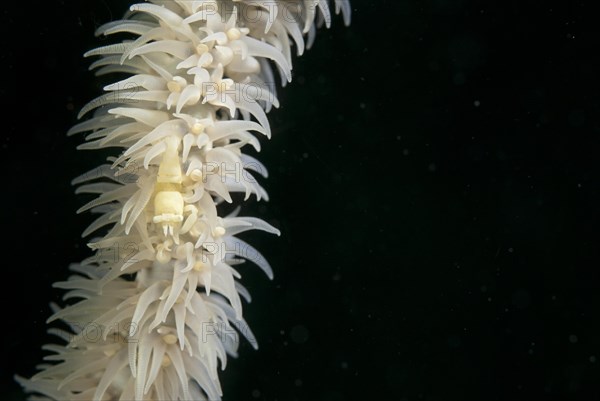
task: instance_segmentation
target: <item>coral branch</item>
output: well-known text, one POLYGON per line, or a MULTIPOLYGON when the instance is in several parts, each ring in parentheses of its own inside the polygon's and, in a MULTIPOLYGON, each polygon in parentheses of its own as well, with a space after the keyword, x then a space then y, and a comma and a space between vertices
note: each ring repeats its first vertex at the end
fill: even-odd
MULTIPOLYGON (((303 34, 312 38, 319 21, 329 26, 331 17, 327 0, 196 1, 178 0, 134 4, 124 19, 99 27, 98 35, 129 34, 131 39, 87 52, 86 57, 101 57, 91 65, 98 75, 123 72, 131 76, 105 87, 106 93, 82 107, 80 117, 93 112, 92 117, 70 129, 69 134, 87 133, 86 141, 79 149, 120 149, 109 163, 74 180, 79 192, 99 195, 80 209, 100 215, 83 234, 99 234, 88 243, 95 255, 71 267, 75 274, 54 286, 67 290, 65 300, 75 300, 63 308, 56 307, 50 321, 61 320, 70 327, 70 332, 53 331, 68 343, 64 346, 49 345, 45 348, 53 353, 35 376, 29 379, 16 377, 28 392, 58 400, 217 400, 222 394, 216 366, 226 367, 227 355, 236 356, 240 333, 256 348, 256 341, 243 318, 241 296, 249 300, 249 292, 240 284, 237 266, 250 260, 272 278, 272 270, 264 256, 235 235, 253 228, 279 235, 278 230, 260 219, 233 214, 219 215, 221 202, 234 203, 234 192, 267 200, 267 194, 252 174, 267 175, 264 165, 241 151, 246 144, 261 149, 255 134, 271 136, 266 111, 278 106, 272 68, 278 71, 284 85, 292 79, 292 46, 301 55, 305 47, 303 34)), ((350 11, 348 2, 335 0, 335 8, 349 23, 350 11)))

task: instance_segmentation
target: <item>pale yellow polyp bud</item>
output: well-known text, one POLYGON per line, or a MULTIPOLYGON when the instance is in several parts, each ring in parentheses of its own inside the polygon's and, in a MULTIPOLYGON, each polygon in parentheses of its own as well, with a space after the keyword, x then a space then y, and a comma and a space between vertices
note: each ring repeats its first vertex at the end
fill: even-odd
POLYGON ((196 46, 196 51, 198 55, 201 55, 209 51, 209 47, 205 44, 204 45, 203 43, 196 46))
POLYGON ((161 364, 161 366, 164 368, 171 366, 172 363, 171 360, 168 355, 164 355, 161 364))
POLYGON ((230 41, 231 39, 231 41, 240 39, 241 35, 241 33, 239 29, 235 28, 232 28, 227 31, 227 36, 230 41))
POLYGON ((198 122, 196 122, 191 126, 191 130, 190 130, 193 134, 198 135, 202 133, 204 131, 205 127, 204 125, 198 122))
POLYGON ((225 235, 226 231, 226 229, 225 228, 221 226, 217 226, 213 231, 213 236, 215 237, 219 237, 225 235))
POLYGON ((194 265, 193 269, 197 272, 198 272, 202 271, 205 266, 205 264, 203 262, 199 261, 197 261, 194 265))
POLYGON ((113 349, 105 349, 103 352, 105 356, 110 357, 111 357, 117 352, 113 349))
POLYGON ((187 81, 183 78, 178 76, 174 76, 172 80, 167 83, 167 87, 169 91, 178 93, 182 91, 183 88, 187 85, 187 81))
POLYGON ((168 334, 162 337, 162 338, 165 343, 169 345, 173 345, 173 344, 177 343, 177 337, 173 334, 168 334))
POLYGON ((202 171, 199 169, 195 169, 191 171, 190 176, 190 177, 193 181, 198 182, 202 181, 203 177, 202 171))
POLYGON ((181 87, 178 83, 174 81, 171 81, 167 83, 167 87, 169 91, 174 92, 181 92, 181 87))

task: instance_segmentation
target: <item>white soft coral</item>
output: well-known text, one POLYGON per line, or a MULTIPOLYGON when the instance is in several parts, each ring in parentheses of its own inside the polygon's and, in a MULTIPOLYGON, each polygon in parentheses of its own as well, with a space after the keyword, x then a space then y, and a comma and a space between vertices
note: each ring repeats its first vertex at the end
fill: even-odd
MULTIPOLYGON (((72 332, 52 331, 68 342, 67 346, 50 345, 45 348, 55 353, 32 379, 16 378, 29 392, 57 400, 217 400, 222 394, 217 371, 218 361, 225 368, 227 354, 236 356, 239 331, 256 347, 256 341, 242 318, 242 298, 251 301, 248 291, 238 282, 241 276, 234 267, 249 259, 272 278, 273 272, 262 254, 235 235, 254 228, 278 235, 280 231, 258 218, 236 216, 240 208, 226 216, 219 215, 218 203, 234 201, 233 193, 255 194, 258 199, 269 199, 250 171, 267 177, 266 169, 259 161, 241 152, 246 144, 261 150, 255 133, 271 137, 266 112, 277 105, 272 65, 279 71, 283 84, 291 80, 293 45, 301 55, 306 45, 302 34, 308 34, 310 44, 319 21, 329 25, 331 18, 327 0, 219 0, 168 0, 134 5, 124 19, 99 27, 98 34, 130 33, 138 38, 88 52, 86 56, 102 56, 93 66, 99 74, 119 72, 132 76, 104 88, 108 92, 83 107, 80 116, 94 111, 94 116, 72 128, 69 134, 89 133, 81 149, 119 148, 122 152, 106 164, 76 179, 80 193, 98 194, 97 198, 80 208, 100 215, 84 234, 105 230, 104 235, 89 242, 96 254, 71 268, 76 274, 54 286, 68 290, 65 299, 79 300, 62 309, 54 306, 55 314, 49 319, 66 321, 72 332)), ((335 0, 336 9, 349 23, 350 9, 347 1, 335 0)))

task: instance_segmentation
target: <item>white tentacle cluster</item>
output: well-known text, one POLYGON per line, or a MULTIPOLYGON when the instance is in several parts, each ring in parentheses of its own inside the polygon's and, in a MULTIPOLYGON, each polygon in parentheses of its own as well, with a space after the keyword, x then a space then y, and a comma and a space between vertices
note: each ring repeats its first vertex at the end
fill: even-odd
MULTIPOLYGON (((100 215, 83 234, 102 233, 89 244, 96 254, 71 268, 76 274, 54 286, 67 290, 65 300, 76 300, 62 309, 56 306, 50 321, 61 320, 70 326, 70 331, 52 331, 67 342, 66 346, 48 345, 44 348, 53 352, 37 374, 30 379, 16 378, 35 399, 72 400, 219 400, 222 394, 216 367, 226 368, 227 355, 236 355, 239 332, 256 347, 256 341, 243 319, 241 298, 251 301, 248 291, 238 282, 241 277, 236 268, 247 259, 256 264, 271 278, 272 269, 262 255, 235 235, 253 228, 279 235, 279 231, 259 218, 237 216, 239 209, 225 217, 219 214, 221 202, 233 203, 235 192, 268 200, 267 194, 252 174, 267 176, 265 167, 256 159, 241 152, 245 144, 261 150, 255 134, 271 136, 266 113, 278 104, 274 82, 275 69, 284 84, 291 80, 292 48, 300 55, 314 39, 316 26, 332 22, 327 0, 155 0, 133 6, 123 19, 99 27, 98 35, 123 34, 130 39, 87 52, 86 56, 101 56, 91 65, 98 75, 123 72, 131 76, 104 88, 106 93, 83 107, 80 117, 92 112, 94 116, 73 127, 68 134, 88 133, 82 149, 118 148, 122 151, 105 164, 75 179, 79 192, 99 195, 80 209, 100 215)), ((334 0, 335 8, 349 23, 350 9, 347 0, 334 0)))

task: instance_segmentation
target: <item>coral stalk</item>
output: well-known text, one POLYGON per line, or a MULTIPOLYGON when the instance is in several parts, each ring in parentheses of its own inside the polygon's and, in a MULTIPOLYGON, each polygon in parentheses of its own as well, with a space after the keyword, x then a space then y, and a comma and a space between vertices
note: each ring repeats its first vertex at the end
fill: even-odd
MULTIPOLYGON (((274 82, 276 70, 284 84, 292 79, 292 47, 299 56, 314 39, 318 23, 330 24, 331 16, 327 0, 201 1, 154 1, 133 5, 123 19, 100 26, 97 35, 127 35, 128 39, 90 51, 85 56, 98 58, 91 66, 100 75, 119 72, 130 76, 104 88, 107 92, 82 108, 80 118, 93 112, 92 117, 74 126, 68 134, 88 134, 80 149, 119 149, 105 164, 75 179, 78 193, 97 194, 96 198, 79 209, 99 215, 83 235, 95 235, 88 245, 96 254, 70 268, 75 274, 54 286, 66 290, 64 308, 53 305, 54 313, 47 322, 62 321, 69 330, 51 329, 67 345, 47 345, 43 348, 52 353, 31 379, 16 377, 33 399, 77 400, 217 400, 222 396, 217 367, 225 368, 228 356, 236 356, 239 332, 256 348, 256 340, 243 319, 241 297, 250 302, 250 295, 240 282, 239 265, 249 259, 272 278, 272 268, 260 253, 235 235, 253 229, 279 235, 279 231, 259 218, 239 216, 240 207, 223 216, 222 205, 237 202, 234 192, 267 200, 267 193, 253 176, 268 176, 263 164, 241 151, 247 144, 260 151, 256 133, 270 138, 271 130, 265 113, 278 105, 274 82)), ((335 10, 349 22, 351 9, 346 1, 335 0, 335 10)))

